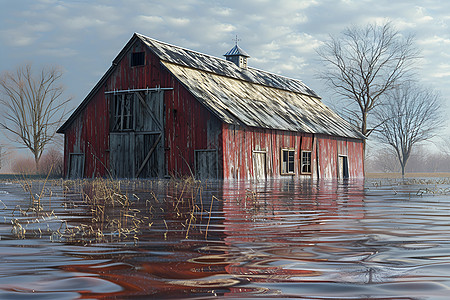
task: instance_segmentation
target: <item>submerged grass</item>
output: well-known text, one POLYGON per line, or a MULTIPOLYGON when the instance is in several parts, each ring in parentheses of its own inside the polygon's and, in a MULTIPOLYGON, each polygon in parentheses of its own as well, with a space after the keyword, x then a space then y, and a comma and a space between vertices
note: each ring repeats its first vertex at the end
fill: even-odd
POLYGON ((16 206, 12 211, 11 218, 12 234, 17 238, 24 238, 30 235, 37 236, 48 235, 51 240, 85 244, 98 243, 123 242, 139 243, 140 237, 144 234, 162 234, 166 240, 171 234, 176 235, 182 234, 184 238, 188 239, 192 236, 208 239, 208 232, 212 216, 213 205, 220 202, 219 198, 212 196, 204 204, 205 198, 204 190, 208 188, 208 184, 189 177, 182 179, 173 179, 169 181, 147 180, 113 180, 100 178, 89 180, 24 180, 18 181, 30 198, 28 207, 16 206), (52 196, 58 194, 53 190, 58 190, 60 207, 52 209, 52 196), (66 215, 78 215, 78 218, 65 219, 66 215))

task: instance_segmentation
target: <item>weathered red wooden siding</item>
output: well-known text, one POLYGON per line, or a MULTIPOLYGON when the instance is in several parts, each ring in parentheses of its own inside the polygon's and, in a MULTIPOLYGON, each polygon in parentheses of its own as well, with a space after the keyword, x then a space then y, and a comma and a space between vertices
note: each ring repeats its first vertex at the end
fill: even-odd
MULTIPOLYGON (((217 150, 220 158, 221 152, 221 144, 219 144, 219 137, 221 133, 221 122, 213 115, 201 104, 176 80, 171 76, 169 72, 165 71, 162 73, 163 81, 163 86, 174 87, 173 91, 165 91, 165 105, 166 127, 165 125, 166 158, 168 175, 181 176, 191 175, 194 171, 195 150, 213 149, 217 150)), ((219 165, 219 174, 221 167, 220 162, 219 165)))
POLYGON ((348 143, 348 157, 349 173, 349 177, 354 178, 364 178, 364 149, 362 141, 350 139, 346 142, 348 143))
POLYGON ((334 178, 338 177, 338 159, 339 155, 347 156, 348 161, 349 178, 359 178, 364 177, 364 161, 363 144, 360 140, 318 135, 317 141, 318 157, 318 172, 320 178, 334 178))
POLYGON ((79 114, 77 118, 65 132, 65 174, 67 177, 69 164, 69 157, 70 153, 84 153, 84 177, 106 176, 107 172, 106 167, 108 164, 108 155, 107 150, 109 146, 109 123, 108 104, 104 97, 104 88, 103 86, 87 105, 85 109, 79 114))
POLYGON ((276 130, 243 127, 225 124, 224 123, 222 136, 223 140, 223 170, 225 178, 244 179, 255 178, 254 164, 252 159, 253 151, 266 151, 266 160, 267 176, 271 178, 279 178, 287 175, 281 175, 281 148, 293 148, 296 150, 295 155, 295 176, 302 177, 336 178, 338 175, 338 155, 344 155, 348 157, 349 177, 354 178, 363 177, 363 161, 362 142, 358 140, 347 139, 328 136, 276 130), (310 175, 301 174, 301 150, 307 150, 312 152, 312 171, 310 175))
POLYGON ((106 91, 163 87, 173 88, 173 91, 164 91, 165 113, 165 142, 167 169, 167 174, 180 176, 191 175, 194 165, 194 149, 217 149, 221 153, 219 138, 221 130, 221 122, 214 116, 189 93, 160 63, 159 59, 144 45, 138 40, 120 60, 115 62, 117 66, 96 92, 83 110, 65 132, 65 173, 67 177, 69 164, 69 153, 85 153, 84 177, 97 176, 107 176, 109 165, 109 95, 104 95, 106 91), (144 66, 130 67, 131 52, 146 52, 145 58, 146 62, 144 66))
POLYGON ((338 175, 337 161, 338 157, 338 151, 337 140, 333 137, 319 135, 317 139, 317 149, 319 176, 321 178, 336 178, 338 175))
MULTIPOLYGON (((301 150, 313 150, 313 134, 256 128, 243 127, 227 124, 223 124, 222 130, 223 154, 223 170, 225 178, 244 179, 255 178, 255 173, 253 159, 253 151, 266 151, 266 168, 268 177, 273 178, 292 175, 281 175, 281 148, 293 148, 296 150, 295 155, 295 169, 296 176, 300 176, 300 160, 301 150)), ((315 169, 313 164, 312 175, 301 175, 308 177, 313 176, 315 169)), ((314 150, 312 153, 312 160, 316 160, 314 150)))

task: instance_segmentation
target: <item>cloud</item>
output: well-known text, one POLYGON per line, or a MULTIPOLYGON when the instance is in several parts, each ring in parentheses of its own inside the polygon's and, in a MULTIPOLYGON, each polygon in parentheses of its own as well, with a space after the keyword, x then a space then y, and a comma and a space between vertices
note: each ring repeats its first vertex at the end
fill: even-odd
POLYGON ((416 15, 415 22, 421 23, 425 23, 430 22, 434 20, 434 18, 428 14, 426 8, 420 6, 416 6, 416 15))
POLYGON ((29 46, 33 44, 37 40, 38 40, 42 33, 47 32, 51 30, 51 25, 47 23, 43 22, 38 22, 34 24, 24 23, 16 27, 3 30, 0 30, 0 35, 2 38, 4 44, 16 47, 20 47, 29 46))
POLYGON ((179 27, 188 26, 191 22, 191 20, 187 18, 181 18, 169 17, 165 19, 168 22, 169 26, 179 27))
POLYGON ((46 56, 57 57, 62 58, 67 57, 71 57, 75 56, 79 53, 77 50, 70 48, 66 48, 45 48, 38 50, 39 54, 46 56))
MULTIPOLYGON (((282 0, 275 2, 268 0, 175 0, 171 1, 157 0, 130 0, 125 2, 102 0, 93 1, 77 0, 37 0, 12 2, 0 10, 0 25, 1 55, 9 58, 0 62, 3 68, 20 60, 57 60, 63 63, 65 68, 79 78, 84 77, 82 82, 72 81, 70 87, 75 94, 86 90, 86 86, 92 86, 135 31, 163 41, 219 57, 233 46, 236 33, 240 39, 239 45, 251 55, 250 66, 301 79, 312 84, 314 89, 325 97, 329 90, 314 78, 314 73, 320 69, 315 51, 330 35, 336 36, 346 28, 353 25, 363 26, 369 22, 391 20, 402 33, 415 33, 417 44, 423 51, 424 60, 421 64, 421 77, 430 81, 440 82, 448 78, 449 67, 442 63, 450 60, 447 56, 450 39, 448 30, 450 2, 435 0, 422 1, 362 0, 282 0), (76 70, 83 74, 76 74, 76 70)), ((446 90, 450 93, 450 87, 443 83, 439 87, 446 90)))
POLYGON ((164 20, 163 18, 159 16, 148 15, 141 15, 137 17, 137 21, 140 22, 152 24, 161 24, 165 21, 164 20))

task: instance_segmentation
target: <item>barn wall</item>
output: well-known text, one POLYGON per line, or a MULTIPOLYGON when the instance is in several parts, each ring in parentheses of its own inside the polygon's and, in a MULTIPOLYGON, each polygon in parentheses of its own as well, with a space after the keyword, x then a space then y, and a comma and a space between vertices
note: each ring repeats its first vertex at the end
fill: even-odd
MULTIPOLYGON (((173 90, 164 91, 164 100, 165 110, 164 114, 165 132, 164 142, 166 166, 165 175, 186 176, 194 172, 194 156, 195 150, 208 149, 214 149, 221 153, 219 138, 221 131, 221 122, 194 98, 160 63, 159 59, 144 45, 138 40, 120 60, 115 62, 117 66, 91 98, 87 105, 65 131, 65 176, 69 175, 70 153, 83 153, 85 157, 83 177, 104 176, 109 176, 109 125, 110 111, 109 106, 111 94, 105 95, 105 91, 152 88, 158 87, 173 88, 173 90), (131 52, 146 52, 144 66, 130 67, 131 52)), ((219 174, 221 174, 221 163, 219 159, 219 174)))
POLYGON ((324 136, 318 136, 317 141, 318 170, 320 178, 336 178, 338 175, 337 163, 338 155, 338 144, 336 138, 332 137, 324 136))
POLYGON ((291 148, 295 149, 295 177, 316 178, 336 178, 338 175, 338 155, 345 156, 348 158, 349 177, 355 178, 364 176, 363 162, 362 141, 357 140, 287 131, 253 128, 224 124, 223 127, 223 170, 225 178, 240 179, 248 179, 255 178, 255 166, 253 158, 254 151, 266 151, 266 156, 267 178, 279 178, 293 175, 281 175, 281 149, 286 148, 291 148), (311 162, 312 166, 311 174, 301 174, 301 150, 307 150, 312 152, 311 162))
POLYGON ((268 178, 288 177, 292 175, 281 175, 281 148, 291 148, 295 149, 295 159, 294 164, 295 172, 295 176, 308 177, 313 177, 316 171, 314 161, 316 160, 313 143, 314 139, 312 134, 256 128, 243 127, 233 125, 223 124, 222 138, 223 140, 223 170, 225 178, 240 179, 246 179, 255 178, 255 165, 253 156, 255 151, 260 152, 264 151, 266 154, 266 173, 268 178), (300 160, 301 150, 312 150, 312 170, 311 174, 305 175, 300 175, 300 160))
POLYGON ((362 141, 348 139, 348 150, 349 176, 352 178, 363 178, 365 173, 364 166, 364 149, 362 141))
MULTIPOLYGON (((221 133, 221 122, 202 105, 176 80, 166 71, 162 72, 163 86, 168 86, 173 87, 173 91, 165 91, 165 105, 166 125, 165 129, 166 143, 166 158, 168 175, 173 176, 187 176, 195 173, 195 150, 217 150, 219 157, 222 152, 221 145, 219 141, 221 133)), ((219 179, 221 176, 221 162, 219 159, 219 179)))
POLYGON ((338 178, 338 157, 343 156, 347 157, 348 163, 349 178, 360 178, 364 177, 364 161, 363 144, 361 140, 351 139, 347 138, 333 137, 322 135, 317 135, 317 155, 318 159, 317 163, 318 167, 318 176, 321 178, 338 178))
POLYGON ((104 112, 108 110, 108 104, 104 96, 104 88, 101 88, 88 104, 85 109, 81 112, 65 133, 65 145, 64 156, 65 176, 68 175, 70 159, 70 153, 84 154, 84 177, 106 176, 107 172, 106 167, 108 164, 108 155, 107 150, 109 147, 109 114, 104 112))

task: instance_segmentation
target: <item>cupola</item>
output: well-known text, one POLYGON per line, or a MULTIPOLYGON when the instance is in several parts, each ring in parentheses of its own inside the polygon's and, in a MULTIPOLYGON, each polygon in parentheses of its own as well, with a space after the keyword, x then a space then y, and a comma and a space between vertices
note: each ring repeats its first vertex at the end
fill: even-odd
POLYGON ((250 56, 243 50, 238 46, 236 41, 236 45, 230 50, 226 53, 223 55, 227 58, 225 59, 234 63, 239 67, 245 69, 247 68, 247 60, 250 56))

